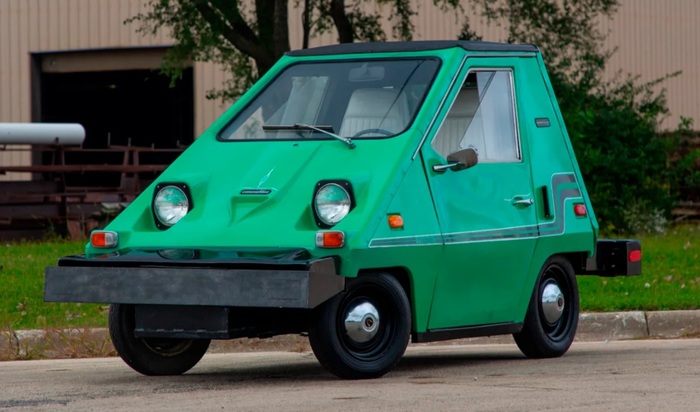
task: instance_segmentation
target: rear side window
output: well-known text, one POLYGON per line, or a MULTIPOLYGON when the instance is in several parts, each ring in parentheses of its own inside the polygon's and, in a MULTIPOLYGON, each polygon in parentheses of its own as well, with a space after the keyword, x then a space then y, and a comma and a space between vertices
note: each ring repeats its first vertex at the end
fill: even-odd
POLYGON ((511 70, 477 70, 469 73, 438 133, 430 145, 445 158, 450 154, 466 148, 474 148, 479 156, 479 162, 520 162, 521 155, 516 125, 516 118, 511 70))

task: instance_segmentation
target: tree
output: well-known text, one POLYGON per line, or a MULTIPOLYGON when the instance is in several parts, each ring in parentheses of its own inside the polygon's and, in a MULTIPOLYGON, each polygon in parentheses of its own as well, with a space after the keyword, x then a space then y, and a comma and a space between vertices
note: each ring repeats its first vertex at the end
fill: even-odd
MULTIPOLYGON (((184 66, 194 61, 211 61, 219 64, 232 74, 232 81, 210 97, 232 98, 241 93, 263 74, 290 48, 288 14, 289 0, 255 0, 251 2, 236 0, 149 0, 145 11, 126 21, 139 24, 138 32, 152 34, 165 27, 175 39, 175 46, 168 51, 165 70, 176 78, 184 66)), ((574 75, 576 81, 596 81, 610 53, 600 51, 600 44, 605 36, 597 30, 595 22, 598 17, 610 17, 619 5, 617 0, 471 0, 467 4, 492 23, 507 26, 509 35, 505 40, 511 42, 533 42, 543 48, 551 71, 567 80, 574 75)), ((303 48, 308 47, 310 37, 335 30, 339 43, 357 41, 384 41, 388 37, 382 28, 382 19, 392 22, 392 36, 399 40, 412 40, 414 28, 411 18, 416 14, 409 0, 292 0, 294 6, 301 9, 300 19, 303 30, 303 48), (387 14, 368 11, 373 5, 381 6, 387 14)), ((433 5, 444 10, 453 10, 462 15, 464 10, 459 0, 432 0, 433 5)), ((466 21, 462 38, 469 39, 478 38, 466 21)))
MULTIPOLYGON (((222 90, 210 92, 208 97, 230 99, 236 97, 262 75, 286 52, 290 50, 288 19, 289 0, 255 0, 251 3, 234 0, 150 0, 145 11, 126 21, 139 24, 138 31, 144 34, 153 34, 164 28, 170 31, 176 43, 168 52, 164 69, 171 76, 178 77, 185 66, 193 61, 211 61, 221 65, 233 75, 230 81, 222 90)), ((381 21, 385 17, 392 21, 392 35, 399 40, 412 40, 414 27, 411 18, 415 13, 408 0, 293 0, 295 6, 301 6, 301 19, 304 35, 303 46, 308 47, 310 37, 336 29, 339 42, 368 41, 383 41, 388 38, 381 26, 381 21), (366 10, 373 4, 385 7, 389 13, 386 17, 366 10)), ((458 0, 433 0, 435 5, 442 7, 460 8, 458 0)))
MULTIPOLYGON (((507 27, 508 36, 504 40, 508 42, 537 44, 542 50, 550 72, 570 83, 584 83, 590 87, 601 79, 600 73, 604 68, 611 53, 603 48, 602 43, 606 36, 598 28, 598 21, 612 17, 619 6, 618 0, 471 0, 475 12, 485 17, 492 23, 507 27)), ((466 21, 463 33, 469 32, 469 25, 466 21)))

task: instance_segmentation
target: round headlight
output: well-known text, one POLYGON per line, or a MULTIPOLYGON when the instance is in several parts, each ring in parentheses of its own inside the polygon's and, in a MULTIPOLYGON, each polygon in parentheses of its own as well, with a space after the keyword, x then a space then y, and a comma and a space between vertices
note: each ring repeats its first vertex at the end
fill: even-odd
POLYGON ((324 224, 331 226, 336 224, 342 220, 349 212, 351 207, 351 202, 349 193, 342 187, 335 183, 329 183, 320 188, 316 194, 314 205, 317 216, 324 224))
POLYGON ((154 199, 154 213, 157 218, 163 225, 170 226, 174 225, 188 213, 190 205, 187 196, 182 189, 171 185, 163 188, 157 193, 154 199))

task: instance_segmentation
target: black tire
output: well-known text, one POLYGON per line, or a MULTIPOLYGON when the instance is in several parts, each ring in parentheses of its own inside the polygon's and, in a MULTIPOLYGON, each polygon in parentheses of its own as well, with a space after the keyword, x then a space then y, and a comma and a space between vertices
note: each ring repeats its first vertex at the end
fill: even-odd
POLYGON ((173 339, 151 338, 138 338, 134 337, 135 321, 134 305, 111 304, 109 315, 109 331, 112 342, 117 352, 126 364, 141 374, 154 376, 159 375, 178 375, 187 371, 197 364, 207 350, 210 343, 210 339, 173 339))
POLYGON ((314 310, 309 330, 309 341, 315 355, 323 367, 331 373, 339 377, 349 379, 363 379, 378 378, 390 371, 401 359, 408 345, 411 329, 411 311, 409 301, 401 285, 394 277, 384 274, 362 276, 349 282, 346 291, 332 298, 314 310))
POLYGON ((579 318, 579 299, 577 283, 573 268, 568 260, 560 256, 554 256, 547 260, 540 272, 530 301, 522 330, 513 336, 519 348, 529 358, 544 358, 559 357, 566 353, 574 340, 579 318), (543 296, 548 289, 549 303, 543 303, 543 296), (561 294, 555 296, 556 287, 561 294))

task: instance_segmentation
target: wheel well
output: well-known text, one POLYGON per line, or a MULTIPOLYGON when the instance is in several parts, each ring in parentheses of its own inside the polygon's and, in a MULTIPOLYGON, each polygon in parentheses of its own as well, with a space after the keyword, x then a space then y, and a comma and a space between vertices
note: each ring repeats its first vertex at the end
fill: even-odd
POLYGON ((382 273, 389 274, 398 280, 407 296, 412 309, 413 307, 411 280, 410 274, 407 268, 403 267, 388 267, 386 268, 381 268, 363 269, 358 272, 358 277, 366 276, 370 276, 382 273))
POLYGON ((570 252, 560 254, 569 261, 574 269, 574 273, 581 273, 585 270, 586 266, 587 256, 586 252, 570 252))

